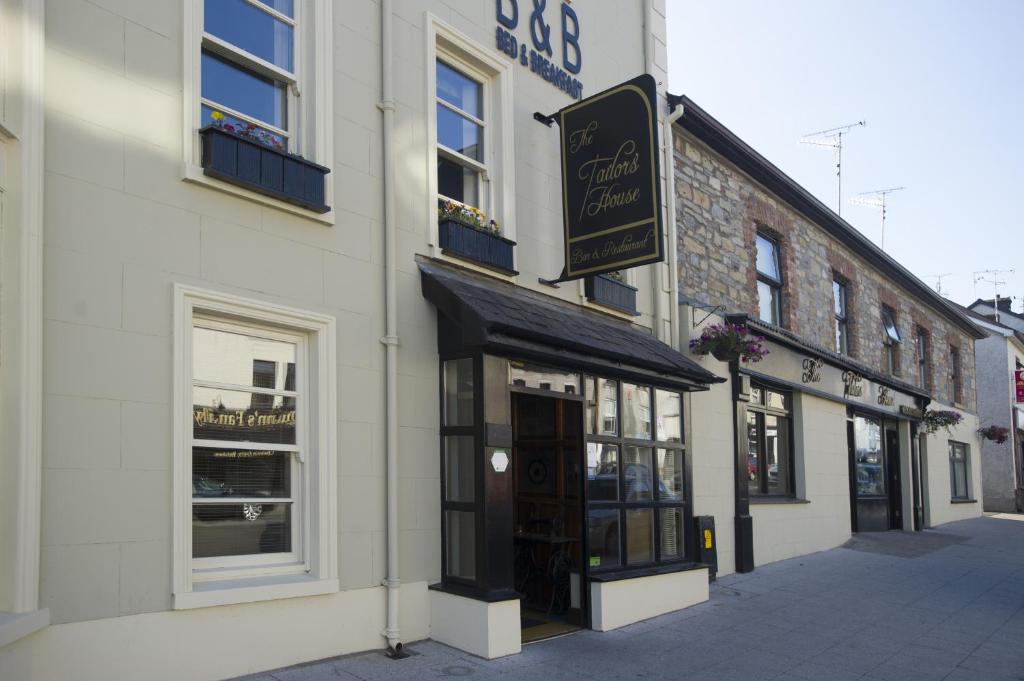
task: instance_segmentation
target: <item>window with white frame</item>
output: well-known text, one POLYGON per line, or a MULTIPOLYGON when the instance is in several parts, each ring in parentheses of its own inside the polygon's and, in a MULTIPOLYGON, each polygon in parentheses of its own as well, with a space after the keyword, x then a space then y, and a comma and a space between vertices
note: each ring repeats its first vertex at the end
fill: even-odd
POLYGON ((205 0, 203 4, 203 42, 201 56, 201 125, 211 124, 215 117, 223 116, 224 123, 233 128, 257 128, 265 134, 263 139, 280 148, 297 151, 294 135, 298 94, 296 64, 297 6, 293 0, 205 0))
POLYGON ((239 564, 239 557, 247 564, 298 564, 302 541, 302 514, 299 493, 304 472, 302 466, 307 410, 301 391, 305 386, 305 338, 267 328, 197 316, 193 321, 192 346, 192 555, 196 572, 239 564))
MULTIPOLYGON (((513 64, 437 17, 429 14, 426 26, 428 50, 426 71, 428 124, 428 194, 431 215, 441 207, 449 211, 467 210, 466 220, 480 223, 507 239, 515 241, 515 182, 512 81, 513 64)), ((432 243, 437 244, 436 224, 431 230, 432 243)))
MULTIPOLYGON (((175 606, 180 608, 235 602, 229 597, 202 598, 202 591, 215 591, 231 580, 231 589, 264 587, 261 598, 324 593, 337 589, 333 478, 333 320, 322 316, 181 288, 176 339, 176 380, 179 386, 176 413, 175 606), (279 581, 268 591, 258 580, 270 577, 279 581)), ((238 600, 257 600, 251 594, 238 600)))
POLYGON ((205 181, 197 168, 201 154, 198 130, 216 121, 220 126, 329 167, 332 162, 331 122, 333 61, 331 33, 333 3, 308 0, 185 0, 185 90, 184 95, 185 119, 186 179, 205 181))
POLYGON ((458 67, 439 57, 436 62, 437 177, 439 198, 456 201, 489 214, 489 203, 485 195, 490 191, 487 158, 487 129, 484 91, 486 82, 479 74, 471 75, 465 65, 458 67))

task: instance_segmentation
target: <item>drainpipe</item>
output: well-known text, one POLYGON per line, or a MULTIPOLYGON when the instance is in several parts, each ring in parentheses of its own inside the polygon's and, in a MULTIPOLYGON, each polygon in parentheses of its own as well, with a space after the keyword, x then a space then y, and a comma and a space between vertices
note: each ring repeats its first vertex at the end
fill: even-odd
POLYGON ((678 225, 676 219, 675 177, 674 164, 674 138, 673 125, 684 113, 684 108, 680 101, 680 97, 666 93, 669 108, 669 112, 664 121, 663 142, 665 146, 664 160, 666 197, 666 226, 669 239, 668 252, 670 291, 669 321, 670 327, 670 346, 678 350, 680 341, 679 334, 678 303, 679 291, 678 264, 678 225))
MULTIPOLYGON (((662 309, 661 267, 660 263, 654 263, 649 266, 650 282, 652 294, 652 313, 655 339, 662 339, 664 323, 664 315, 662 309)), ((643 34, 644 72, 653 75, 654 69, 654 40, 653 33, 654 17, 653 0, 643 0, 644 29, 643 34)), ((663 241, 662 248, 666 247, 663 241)))
POLYGON ((643 0, 644 24, 643 44, 644 56, 644 65, 645 73, 653 75, 654 67, 654 40, 653 36, 654 14, 653 0, 643 0))
POLYGON ((384 214, 384 228, 385 238, 384 251, 386 326, 385 335, 381 340, 386 349, 386 513, 387 573, 383 583, 387 592, 387 620, 383 635, 387 640, 388 653, 393 657, 403 657, 399 626, 399 562, 398 509, 397 376, 398 342, 397 332, 396 227, 394 220, 394 194, 393 131, 395 108, 392 91, 393 85, 392 47, 393 19, 392 0, 381 0, 382 62, 382 100, 379 106, 383 114, 384 214))

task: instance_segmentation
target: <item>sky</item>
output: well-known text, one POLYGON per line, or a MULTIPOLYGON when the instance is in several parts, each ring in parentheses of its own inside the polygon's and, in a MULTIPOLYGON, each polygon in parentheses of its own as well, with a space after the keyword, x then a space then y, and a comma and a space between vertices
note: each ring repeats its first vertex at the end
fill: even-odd
POLYGON ((857 193, 901 186, 906 188, 888 196, 885 250, 934 289, 940 273, 942 293, 960 304, 994 296, 992 283, 974 282, 974 273, 983 270, 1017 270, 1001 274, 1000 296, 1014 296, 1013 310, 1024 309, 1024 223, 1021 208, 1024 178, 1024 0, 685 0, 667 0, 668 27, 669 91, 687 96, 835 211, 838 206, 834 151, 799 143, 805 134, 865 120, 843 138, 842 216, 877 244, 880 240, 880 209, 850 203, 857 193))

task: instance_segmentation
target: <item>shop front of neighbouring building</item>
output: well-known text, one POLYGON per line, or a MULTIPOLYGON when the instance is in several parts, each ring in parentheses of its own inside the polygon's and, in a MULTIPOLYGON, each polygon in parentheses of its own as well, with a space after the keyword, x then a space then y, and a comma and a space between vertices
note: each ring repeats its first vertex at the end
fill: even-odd
POLYGON ((760 565, 842 545, 853 533, 921 529, 980 514, 981 468, 974 367, 969 359, 981 334, 964 315, 687 97, 669 97, 684 110, 674 128, 681 331, 697 353, 706 334, 738 333, 750 338, 753 352, 701 358, 702 366, 730 379, 693 402, 693 447, 718 456, 695 459, 695 515, 713 514, 717 518, 719 571, 750 571, 760 565), (960 419, 941 427, 930 426, 935 416, 960 419))
POLYGON ((684 405, 720 379, 636 327, 441 263, 420 260, 424 296, 437 307, 441 408, 442 580, 431 587, 432 637, 488 657, 517 651, 523 643, 585 627, 607 630, 707 599, 708 566, 698 563, 693 538, 693 480, 684 405))

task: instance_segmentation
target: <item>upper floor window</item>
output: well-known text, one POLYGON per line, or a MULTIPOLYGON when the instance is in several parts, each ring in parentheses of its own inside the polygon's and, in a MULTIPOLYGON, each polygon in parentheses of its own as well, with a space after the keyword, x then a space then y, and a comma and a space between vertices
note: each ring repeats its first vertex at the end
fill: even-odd
POLYGON ((930 350, 928 332, 920 326, 916 331, 916 345, 919 385, 926 389, 930 388, 931 382, 930 350))
POLYGON ((883 340, 886 366, 886 370, 893 375, 900 375, 899 348, 902 343, 902 337, 896 323, 895 311, 891 308, 887 306, 882 306, 882 314, 883 340))
POLYGON ((460 70, 438 58, 436 65, 437 170, 438 193, 441 198, 453 200, 489 213, 486 197, 488 177, 487 159, 485 155, 487 130, 483 78, 470 76, 464 68, 460 70))
POLYGON ((201 66, 201 125, 213 124, 215 114, 224 116, 224 122, 240 130, 257 128, 265 134, 264 138, 274 146, 297 152, 294 136, 298 91, 298 80, 295 66, 296 22, 296 8, 293 0, 204 0, 201 66))
POLYGON ((427 183, 425 197, 429 203, 429 212, 437 214, 439 219, 430 228, 430 243, 442 252, 509 274, 515 271, 515 183, 516 179, 513 80, 514 62, 495 53, 492 45, 482 45, 438 17, 428 14, 426 28, 427 52, 425 64, 427 183))
POLYGON ((947 392, 949 397, 953 403, 962 403, 962 375, 961 358, 959 348, 950 345, 949 352, 947 386, 947 392))
POLYGON ((751 496, 766 495, 784 496, 793 494, 793 452, 791 442, 790 395, 760 386, 752 386, 746 415, 747 423, 748 449, 747 472, 749 492, 751 496))
POLYGON ((325 180, 333 161, 333 66, 332 25, 333 3, 314 0, 185 0, 183 18, 183 123, 184 179, 305 216, 328 213, 318 220, 332 223, 333 182, 325 180), (260 152, 260 146, 276 150, 278 154, 260 152), (295 163, 282 164, 286 152, 295 163), (236 155, 246 162, 234 163, 236 155))
POLYGON ((756 239, 756 253, 757 285, 759 312, 759 316, 762 321, 777 325, 781 323, 781 292, 782 284, 778 241, 758 232, 756 239))
POLYGON ((835 348, 838 353, 844 354, 848 354, 849 350, 848 341, 847 296, 847 286, 841 279, 835 278, 832 286, 834 306, 835 348))

